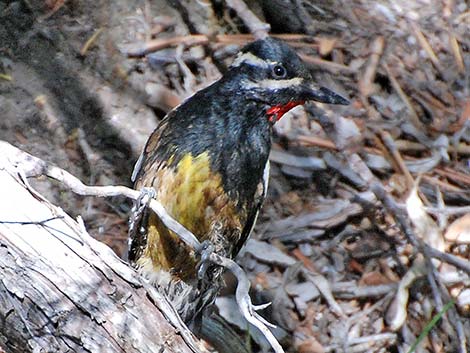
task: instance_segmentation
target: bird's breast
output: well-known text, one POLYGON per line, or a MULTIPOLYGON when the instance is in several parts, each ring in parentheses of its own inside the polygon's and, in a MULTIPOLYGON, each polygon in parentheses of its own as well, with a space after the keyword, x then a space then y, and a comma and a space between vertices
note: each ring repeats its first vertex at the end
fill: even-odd
MULTIPOLYGON (((153 177, 153 186, 157 192, 157 198, 162 204, 170 215, 195 235, 200 241, 209 240, 214 244, 217 252, 223 252, 227 254, 231 252, 231 244, 235 244, 240 236, 246 217, 246 212, 238 207, 225 191, 220 173, 212 169, 209 154, 205 152, 194 157, 190 152, 181 158, 174 166, 167 166, 158 170, 153 177)), ((153 272, 164 270, 170 271, 182 279, 195 276, 196 260, 192 250, 183 244, 175 234, 167 229, 153 213, 150 217, 147 238, 147 246, 142 257, 138 261, 138 265, 147 272, 153 272)), ((145 177, 142 181, 145 186, 145 177)))

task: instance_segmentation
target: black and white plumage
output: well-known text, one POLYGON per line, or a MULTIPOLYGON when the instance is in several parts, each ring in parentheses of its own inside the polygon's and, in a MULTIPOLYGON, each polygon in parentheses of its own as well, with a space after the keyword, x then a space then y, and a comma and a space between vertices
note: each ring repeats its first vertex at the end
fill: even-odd
MULTIPOLYGON (((214 244, 216 252, 224 256, 235 257, 252 231, 266 193, 269 170, 268 162, 273 124, 287 111, 309 100, 335 104, 347 104, 346 100, 328 89, 317 86, 308 71, 295 52, 286 44, 278 40, 269 38, 253 42, 242 49, 227 72, 218 81, 196 93, 169 113, 162 121, 150 137, 140 158, 133 176, 136 188, 152 187, 156 190, 158 199, 172 216, 192 232, 201 241, 207 240, 214 244)), ((194 253, 163 225, 154 214, 148 212, 130 235, 129 261, 145 276, 161 288, 173 303, 184 320, 188 322, 215 298, 220 286, 221 269, 212 267, 204 280, 197 279, 196 269, 198 261, 194 253)))

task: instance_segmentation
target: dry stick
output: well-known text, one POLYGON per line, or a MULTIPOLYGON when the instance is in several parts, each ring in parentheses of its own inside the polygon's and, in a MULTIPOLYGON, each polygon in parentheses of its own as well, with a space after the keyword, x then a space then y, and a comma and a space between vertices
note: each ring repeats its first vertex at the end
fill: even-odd
POLYGON ((436 207, 424 207, 425 211, 429 213, 436 215, 442 214, 448 216, 452 216, 461 215, 465 214, 470 213, 470 206, 455 207, 449 206, 444 207, 446 208, 436 207))
POLYGON ((436 302, 436 307, 439 312, 443 308, 443 303, 442 298, 438 287, 435 275, 435 267, 430 259, 431 257, 424 248, 422 241, 416 237, 407 220, 399 207, 389 194, 387 193, 382 184, 375 180, 371 185, 371 189, 376 196, 382 203, 388 211, 392 214, 402 230, 410 242, 419 252, 423 253, 427 267, 432 270, 427 272, 428 281, 431 287, 435 302, 436 302))
POLYGON ((383 186, 370 171, 367 166, 357 154, 354 154, 348 157, 348 158, 353 169, 365 180, 371 185, 370 188, 375 195, 384 205, 388 209, 398 222, 403 231, 413 246, 423 253, 427 263, 433 271, 428 272, 428 279, 430 283, 436 303, 439 310, 442 308, 442 300, 438 288, 434 272, 434 266, 430 260, 430 255, 426 252, 419 239, 415 235, 399 207, 386 191, 383 186))
MULTIPOLYGON (((155 39, 147 41, 143 46, 132 46, 123 50, 128 57, 138 58, 165 48, 180 45, 187 47, 210 44, 210 42, 224 45, 231 44, 235 44, 242 45, 256 38, 254 35, 248 34, 217 35, 213 37, 201 34, 189 35, 155 39)), ((357 71, 345 65, 325 60, 305 54, 299 54, 303 61, 310 65, 319 67, 332 73, 337 73, 352 74, 357 71)), ((304 35, 286 34, 271 34, 272 37, 288 41, 291 46, 296 47, 316 47, 319 45, 302 42, 295 42, 301 40, 310 40, 314 37, 304 35)))
POLYGON ((459 44, 459 42, 457 42, 457 38, 456 38, 454 33, 450 32, 449 34, 450 38, 450 46, 452 49, 453 54, 454 52, 455 61, 459 70, 460 73, 465 73, 465 66, 459 44))
POLYGON ((101 33, 104 29, 105 28, 99 28, 99 29, 95 31, 93 35, 87 40, 80 51, 80 55, 84 57, 90 48, 95 42, 97 38, 101 33))
POLYGON ((204 45, 209 43, 209 37, 205 35, 189 35, 187 36, 179 36, 168 38, 163 38, 159 39, 151 40, 145 43, 143 47, 140 46, 135 48, 133 47, 124 51, 128 57, 142 57, 148 54, 171 46, 182 45, 189 47, 199 45, 204 45))
POLYGON ((377 133, 372 136, 373 140, 373 142, 376 147, 381 153, 381 154, 385 159, 389 161, 391 167, 397 174, 401 172, 400 165, 399 167, 398 163, 392 154, 390 150, 385 144, 383 140, 379 135, 380 135, 380 131, 377 132, 377 133))
POLYGON ((442 70, 440 66, 440 63, 431 46, 419 27, 414 22, 410 22, 410 25, 419 43, 423 49, 424 49, 428 56, 430 60, 439 72, 442 73, 442 70))
MULTIPOLYGON (((349 332, 352 325, 362 321, 365 317, 369 316, 374 311, 380 307, 387 307, 393 295, 391 291, 386 296, 367 308, 349 317, 344 323, 344 333, 343 352, 350 352, 351 346, 358 343, 354 338, 349 339, 349 332)), ((370 338, 370 336, 355 338, 360 340, 370 338)), ((396 341, 397 335, 393 333, 389 335, 391 335, 396 341)))
MULTIPOLYGON (((456 104, 454 99, 452 99, 445 104, 440 100, 435 97, 431 94, 423 90, 418 90, 413 92, 412 96, 420 102, 423 102, 423 105, 427 104, 427 105, 442 111, 442 113, 453 115, 457 115, 454 109, 446 106, 448 103, 451 107, 456 104)), ((456 123, 459 124, 458 120, 456 123)))
POLYGON ((357 71, 348 66, 334 62, 325 60, 320 58, 309 55, 304 54, 300 54, 301 59, 306 63, 310 65, 320 67, 332 73, 337 74, 341 73, 348 74, 352 74, 357 71))
POLYGON ((329 284, 326 280, 322 275, 318 275, 314 265, 310 259, 301 253, 299 249, 295 249, 292 253, 299 261, 301 261, 304 267, 302 271, 306 279, 313 283, 327 302, 329 306, 335 314, 344 319, 346 316, 340 305, 338 304, 333 296, 331 288, 329 284))
POLYGON ((249 29, 256 39, 262 39, 268 36, 270 29, 270 25, 267 23, 261 21, 248 7, 243 0, 226 0, 226 4, 235 11, 240 18, 249 29))
MULTIPOLYGON (((470 275, 470 261, 467 261, 451 254, 448 254, 439 250, 432 248, 428 244, 419 243, 420 239, 416 238, 413 231, 408 225, 406 219, 402 214, 401 210, 403 207, 397 204, 388 194, 380 182, 376 181, 375 177, 367 166, 357 154, 354 154, 348 157, 349 163, 355 172, 359 174, 363 179, 371 185, 370 189, 376 196, 392 214, 400 217, 398 220, 399 224, 406 227, 405 234, 413 245, 418 249, 424 248, 427 251, 431 257, 447 262, 464 271, 470 275)), ((444 209, 432 207, 425 207, 425 209, 431 213, 444 212, 450 215, 466 213, 470 211, 470 206, 466 206, 462 207, 447 207, 444 209)))
POLYGON ((430 60, 441 76, 446 77, 442 66, 439 60, 431 46, 429 42, 426 38, 421 30, 415 22, 409 22, 412 29, 419 43, 423 49, 427 54, 430 60))
POLYGON ((297 141, 304 144, 308 146, 313 146, 322 148, 326 149, 337 150, 336 146, 331 140, 311 135, 299 135, 295 136, 289 136, 287 137, 291 140, 297 141))
MULTIPOLYGON (((421 175, 422 180, 426 181, 431 185, 439 186, 442 189, 447 191, 460 193, 464 192, 464 190, 456 186, 452 185, 445 181, 441 180, 436 177, 432 177, 427 175, 421 175)), ((437 168, 433 171, 437 173, 438 173, 439 169, 437 168)))
POLYGON ((414 186, 414 180, 405 163, 399 151, 396 147, 394 140, 388 132, 383 130, 379 133, 385 145, 388 149, 398 166, 405 177, 407 184, 409 190, 414 186))
POLYGON ((467 185, 470 185, 470 176, 467 175, 457 171, 448 167, 445 167, 441 169, 436 169, 436 173, 454 181, 457 182, 463 183, 467 185))
POLYGON ((275 327, 259 315, 255 311, 263 309, 271 304, 253 305, 248 293, 250 288, 250 283, 243 269, 233 260, 220 256, 215 253, 211 253, 210 258, 211 261, 228 269, 236 276, 238 282, 236 290, 236 300, 240 310, 246 320, 260 330, 276 353, 283 353, 284 351, 281 346, 267 326, 275 327))
POLYGON ((385 40, 383 36, 378 36, 372 43, 370 47, 371 54, 369 59, 368 64, 363 75, 359 80, 358 87, 359 85, 359 91, 366 100, 373 92, 373 82, 376 75, 377 70, 379 62, 384 50, 385 44, 385 40))
MULTIPOLYGON (((324 148, 326 149, 337 150, 336 145, 329 139, 311 135, 304 135, 292 134, 287 136, 290 140, 297 141, 306 145, 324 148)), ((406 140, 395 140, 394 142, 396 147, 398 151, 402 152, 413 151, 411 152, 427 151, 429 148, 419 142, 415 142, 406 140)), ((449 152, 465 155, 470 155, 470 146, 465 143, 460 143, 456 146, 449 146, 449 152)), ((364 151, 374 154, 377 154, 377 149, 366 147, 365 146, 364 151)))
MULTIPOLYGON (((434 186, 434 188, 436 196, 436 203, 438 208, 444 209, 445 207, 445 203, 443 195, 439 187, 440 186, 434 186)), ((445 213, 440 213, 436 215, 436 216, 438 223, 438 225, 439 229, 443 229, 447 228, 448 222, 448 217, 445 213)))
POLYGON ((392 86, 406 106, 410 114, 410 119, 414 126, 419 128, 423 126, 413 106, 410 101, 410 100, 401 87, 398 81, 386 63, 381 64, 385 70, 390 81, 392 86))
MULTIPOLYGON (((78 195, 104 197, 124 196, 135 201, 141 196, 141 192, 129 188, 124 186, 89 186, 84 184, 77 178, 68 172, 50 164, 19 149, 4 141, 0 141, 0 156, 6 157, 9 163, 17 168, 28 177, 35 177, 43 175, 47 176, 60 182, 78 195)), ((262 305, 256 306, 252 304, 249 294, 250 283, 245 273, 237 263, 230 259, 211 253, 209 257, 210 261, 218 265, 225 267, 233 273, 237 279, 238 283, 236 291, 236 299, 240 309, 246 320, 259 329, 271 345, 276 353, 282 353, 284 352, 281 346, 267 326, 273 326, 260 316, 255 311, 266 307, 267 305, 262 305)), ((152 210, 158 216, 165 226, 176 234, 188 245, 200 253, 202 246, 198 239, 188 230, 169 215, 161 203, 154 199, 149 202, 149 206, 152 210)), ((0 164, 0 168, 7 168, 8 164, 4 166, 0 164)))
POLYGON ((40 22, 42 22, 46 20, 52 16, 65 4, 65 0, 59 0, 54 2, 51 10, 45 14, 39 17, 38 17, 37 21, 40 22))
MULTIPOLYGON (((428 151, 429 147, 426 146, 420 143, 407 140, 397 140, 395 141, 397 148, 401 151, 428 151)), ((456 145, 450 145, 448 149, 451 153, 459 154, 468 155, 470 154, 470 146, 465 143, 460 143, 456 145)))
POLYGON ((470 276, 470 261, 465 260, 452 254, 445 253, 426 244, 423 245, 426 250, 432 257, 440 260, 450 264, 456 267, 465 272, 470 276))
POLYGON ((383 37, 379 36, 374 40, 370 46, 370 55, 365 69, 363 75, 359 78, 358 83, 358 87, 360 100, 367 111, 370 119, 372 120, 376 120, 379 118, 379 114, 374 107, 370 104, 368 99, 370 95, 374 93, 375 87, 374 89, 373 81, 376 75, 378 64, 383 53, 385 42, 383 37))
MULTIPOLYGON (((202 34, 189 34, 191 35, 178 36, 167 38, 159 38, 146 41, 144 45, 132 46, 124 50, 127 56, 132 57, 142 57, 148 54, 170 47, 181 45, 185 47, 190 47, 200 45, 205 45, 209 43, 216 43, 224 45, 231 44, 235 44, 242 45, 255 39, 254 35, 248 34, 220 34, 212 37, 202 34)), ((291 46, 300 46, 305 47, 306 43, 298 43, 293 41, 312 39, 312 37, 303 35, 301 36, 286 34, 280 34, 271 36, 288 41, 291 46)))

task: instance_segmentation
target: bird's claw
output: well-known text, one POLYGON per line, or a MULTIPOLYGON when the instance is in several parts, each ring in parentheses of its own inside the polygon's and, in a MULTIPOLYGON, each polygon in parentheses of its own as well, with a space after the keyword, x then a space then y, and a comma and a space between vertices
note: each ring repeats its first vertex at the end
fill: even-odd
POLYGON ((204 278, 207 271, 209 267, 211 262, 210 258, 211 254, 215 251, 215 248, 213 244, 208 240, 206 240, 201 243, 201 247, 198 251, 200 254, 201 259, 200 260, 198 271, 198 277, 201 281, 204 278))
POLYGON ((138 208, 143 207, 141 206, 147 207, 151 200, 151 199, 155 198, 156 194, 155 188, 151 187, 144 187, 139 191, 141 192, 139 196, 136 201, 136 205, 138 208))
POLYGON ((132 208, 131 212, 130 225, 129 224, 130 233, 132 232, 136 224, 138 224, 143 215, 144 211, 148 206, 151 200, 156 197, 156 192, 154 188, 150 187, 143 187, 140 191, 140 195, 136 200, 132 208))
POLYGON ((250 305, 251 312, 254 317, 255 317, 265 325, 270 327, 275 328, 276 326, 265 319, 260 315, 257 312, 257 311, 262 310, 268 307, 273 303, 270 302, 268 302, 266 303, 258 305, 254 305, 253 303, 248 304, 250 305))
POLYGON ((253 315, 254 316, 266 326, 273 328, 276 328, 277 326, 268 321, 260 315, 259 314, 255 312, 253 315))
POLYGON ((263 323, 264 325, 272 328, 276 328, 276 326, 265 319, 260 315, 256 312, 259 310, 265 309, 271 305, 271 302, 265 303, 266 304, 255 305, 250 301, 252 300, 248 300, 248 309, 249 315, 250 315, 257 320, 263 323))
POLYGON ((268 307, 273 303, 270 302, 268 302, 263 304, 257 305, 251 304, 252 309, 255 311, 263 310, 264 309, 268 307))

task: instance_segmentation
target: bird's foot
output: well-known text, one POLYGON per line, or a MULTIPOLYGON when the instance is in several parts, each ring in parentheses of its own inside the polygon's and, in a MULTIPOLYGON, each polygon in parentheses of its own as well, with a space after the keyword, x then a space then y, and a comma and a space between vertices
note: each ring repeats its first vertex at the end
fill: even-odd
POLYGON ((144 187, 139 191, 141 192, 134 204, 131 211, 131 215, 129 223, 129 230, 130 234, 133 231, 136 224, 139 224, 143 214, 152 199, 156 196, 156 192, 154 188, 150 187, 144 187))
POLYGON ((136 202, 136 204, 145 205, 143 206, 147 207, 153 197, 154 199, 156 195, 156 190, 152 187, 142 187, 140 191, 141 193, 137 199, 136 202))
POLYGON ((249 301, 248 306, 248 311, 251 317, 261 322, 265 325, 269 327, 276 328, 276 326, 265 319, 260 315, 256 311, 262 310, 270 306, 272 303, 270 302, 258 305, 252 304, 250 299, 249 301))
POLYGON ((215 250, 215 248, 212 242, 208 240, 206 240, 201 243, 200 249, 198 251, 201 257, 200 262, 198 266, 198 277, 200 281, 204 278, 211 263, 210 257, 211 255, 215 250))

